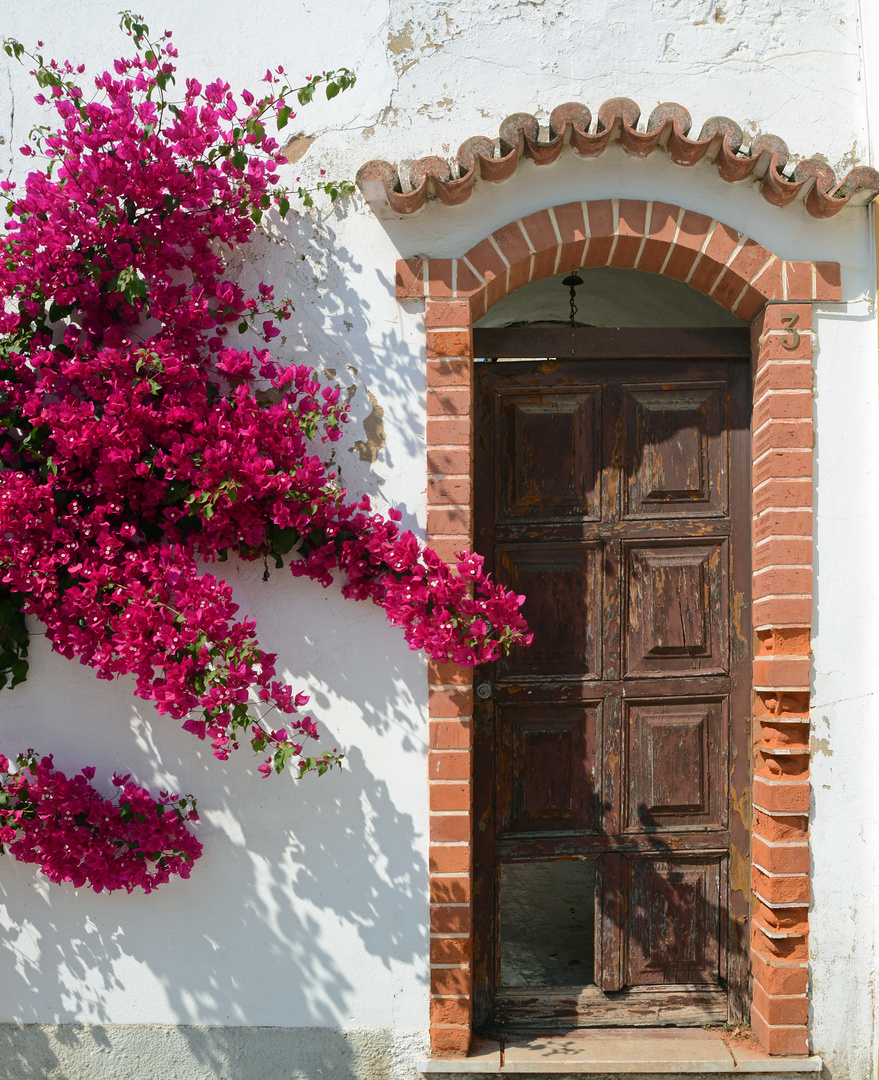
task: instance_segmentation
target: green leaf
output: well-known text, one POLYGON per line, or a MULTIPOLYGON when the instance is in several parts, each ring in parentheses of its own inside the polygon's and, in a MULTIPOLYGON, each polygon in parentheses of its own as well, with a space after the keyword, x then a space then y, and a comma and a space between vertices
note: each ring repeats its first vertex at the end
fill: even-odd
POLYGON ((327 85, 326 90, 326 96, 328 100, 330 100, 337 96, 340 91, 339 85, 335 82, 330 81, 327 85))
POLYGON ((48 425, 41 425, 30 429, 23 439, 21 445, 22 449, 34 453, 38 452, 48 436, 49 432, 48 425))
POLYGON ((190 492, 190 486, 188 482, 184 481, 173 481, 167 485, 165 496, 165 503, 170 506, 183 502, 185 498, 190 492))
POLYGON ((26 680, 29 668, 28 660, 23 659, 14 660, 11 666, 12 678, 10 689, 26 680))
POLYGON ((288 106, 284 106, 278 111, 277 122, 277 127, 279 131, 286 126, 292 114, 292 108, 288 106))
POLYGON ((53 301, 50 306, 48 316, 50 322, 58 322, 70 315, 74 309, 74 305, 58 305, 53 301))
POLYGON ((285 197, 280 197, 278 205, 281 216, 285 218, 289 211, 290 207, 289 200, 285 197))
POLYGON ((300 538, 299 532, 293 528, 282 528, 273 522, 269 531, 269 537, 272 554, 277 556, 288 554, 298 542, 300 538))

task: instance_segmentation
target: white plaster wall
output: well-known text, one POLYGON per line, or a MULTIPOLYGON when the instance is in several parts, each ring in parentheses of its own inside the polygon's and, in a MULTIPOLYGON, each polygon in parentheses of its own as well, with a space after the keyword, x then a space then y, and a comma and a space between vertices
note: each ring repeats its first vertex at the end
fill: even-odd
POLYGON ((811 818, 812 896, 810 916, 811 976, 811 1029, 814 1048, 828 1060, 834 1077, 868 1077, 875 1068, 876 957, 871 948, 875 939, 877 879, 877 661, 876 593, 877 487, 877 391, 875 310, 871 302, 863 301, 821 311, 816 320, 815 620, 813 625, 812 796, 811 818))
MULTIPOLYGON (((206 852, 191 878, 147 896, 96 896, 44 884, 31 869, 6 859, 0 868, 0 1022, 228 1025, 326 1030, 359 1029, 398 1033, 371 1057, 396 1076, 408 1071, 427 1024, 426 691, 423 662, 375 610, 277 572, 263 585, 260 567, 227 565, 243 611, 258 617, 261 636, 295 684, 312 688, 314 717, 348 755, 345 773, 294 785, 287 777, 259 780, 246 753, 217 764, 196 740, 133 699, 127 681, 107 684, 52 654, 37 634, 29 683, 0 697, 0 738, 6 750, 32 745, 54 751, 62 769, 93 762, 105 776, 120 767, 145 784, 197 792, 206 852)), ((423 325, 419 304, 398 305, 393 296, 394 261, 401 254, 459 255, 500 224, 539 208, 577 198, 660 198, 715 215, 785 257, 840 260, 848 311, 827 310, 818 324, 817 398, 818 446, 815 684, 814 929, 814 1049, 829 1059, 834 1080, 860 1080, 876 1067, 873 1032, 876 812, 875 528, 876 384, 874 269, 861 211, 818 223, 799 206, 777 211, 750 188, 725 185, 708 165, 684 171, 659 154, 640 162, 614 147, 594 162, 565 155, 550 167, 525 162, 502 188, 481 184, 462 208, 429 207, 408 221, 378 221, 357 197, 329 213, 312 213, 252 244, 241 270, 247 281, 269 280, 295 297, 296 316, 276 349, 280 357, 306 359, 352 391, 354 422, 334 455, 346 484, 402 509, 406 526, 423 527, 423 325)), ((374 4, 269 0, 249 10, 227 0, 150 1, 137 5, 154 31, 173 27, 184 72, 254 88, 268 64, 304 73, 343 63, 358 69, 358 85, 331 104, 307 108, 290 130, 319 137, 291 175, 353 175, 364 159, 449 154, 470 134, 494 135, 505 114, 526 109, 545 119, 556 103, 580 99, 594 110, 612 94, 633 96, 646 114, 660 101, 678 100, 692 111, 696 131, 711 114, 729 114, 750 134, 774 132, 800 156, 821 152, 839 171, 866 159, 866 122, 854 0, 710 0, 630 0, 627 4, 497 0, 374 4)), ((101 71, 125 45, 116 29, 118 1, 6 0, 0 31, 101 71)), ((22 172, 14 148, 39 117, 26 76, 3 58, 0 81, 0 171, 22 172)), ((220 1058, 192 1050, 192 1061, 214 1067, 220 1058)), ((71 1038, 63 1060, 87 1060, 71 1038)), ((18 1060, 9 1076, 31 1075, 18 1060)), ((377 1075, 369 1064, 351 1073, 377 1075)))

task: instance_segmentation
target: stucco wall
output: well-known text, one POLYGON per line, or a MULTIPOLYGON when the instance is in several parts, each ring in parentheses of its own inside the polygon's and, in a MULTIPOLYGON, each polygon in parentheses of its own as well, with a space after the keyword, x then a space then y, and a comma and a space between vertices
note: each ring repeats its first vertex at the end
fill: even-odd
POLYGON ((870 362, 876 353, 875 323, 866 303, 853 304, 836 311, 823 311, 816 320, 818 350, 815 387, 816 455, 815 501, 816 617, 813 627, 812 770, 813 795, 811 823, 813 871, 811 912, 812 1038, 834 1064, 834 1076, 870 1076, 870 1059, 863 1044, 876 1014, 874 941, 876 910, 875 844, 877 839, 876 736, 876 577, 874 569, 876 542, 876 370, 870 362), (852 414, 853 398, 861 394, 865 407, 852 414), (858 1031, 857 1040, 844 1033, 858 1031))
MULTIPOLYGON (((63 1058, 64 1076, 97 1076, 88 1062, 107 1025, 166 1024, 315 1029, 293 1044, 239 1035, 175 1040, 144 1033, 136 1075, 173 1075, 163 1063, 191 1059, 193 1074, 244 1054, 229 1076, 276 1076, 273 1054, 295 1044, 339 1062, 323 1075, 405 1075, 427 1027, 425 666, 377 611, 278 572, 264 585, 261 567, 228 564, 237 597, 295 685, 312 689, 313 715, 347 755, 346 773, 294 785, 287 777, 259 780, 246 753, 219 764, 195 740, 133 700, 130 684, 97 682, 88 670, 52 655, 36 631, 29 683, 0 697, 0 740, 8 751, 32 745, 53 751, 62 769, 93 762, 104 775, 123 767, 142 783, 197 792, 206 853, 189 882, 177 882, 150 896, 101 896, 50 886, 29 868, 5 859, 0 867, 0 1022, 93 1025, 87 1034, 4 1030, 14 1046, 55 1054, 57 1060, 0 1058, 0 1076, 49 1075, 63 1058), (368 1051, 342 1054, 339 1030, 372 1031, 368 1051)), ((708 213, 747 233, 782 257, 841 261, 846 308, 821 312, 816 367, 817 478, 812 950, 814 1050, 827 1058, 834 1080, 860 1080, 874 1068, 876 801, 876 421, 875 272, 864 210, 817 223, 800 207, 772 208, 749 186, 727 186, 708 165, 685 171, 659 153, 640 163, 614 147, 592 163, 565 154, 553 167, 525 164, 499 189, 483 183, 462 208, 429 207, 412 220, 378 222, 358 197, 330 213, 307 215, 284 230, 273 227, 245 253, 244 279, 270 281, 295 298, 296 316, 275 348, 281 358, 303 357, 352 392, 354 422, 334 453, 345 484, 403 509, 405 526, 424 527, 424 338, 419 305, 399 306, 393 296, 393 264, 401 254, 459 255, 500 224, 542 207, 588 197, 660 198, 708 213)), ((505 115, 526 109, 544 118, 563 100, 581 100, 595 110, 605 98, 626 93, 646 114, 660 101, 678 100, 692 111, 696 130, 709 115, 728 114, 750 135, 773 131, 802 157, 819 151, 840 172, 867 159, 866 115, 854 0, 749 1, 631 0, 628 4, 470 0, 454 3, 263 3, 257 8, 199 2, 140 5, 152 29, 173 28, 183 71, 254 88, 269 62, 303 74, 341 63, 358 69, 358 86, 331 104, 306 108, 290 129, 318 137, 291 175, 353 175, 363 160, 452 153, 467 135, 494 134, 505 115)), ((123 48, 114 3, 90 0, 86 13, 62 2, 12 0, 0 16, 0 34, 47 42, 45 52, 102 70, 123 48)), ((40 116, 24 72, 4 59, 0 84, 0 171, 21 169, 15 148, 40 116)))

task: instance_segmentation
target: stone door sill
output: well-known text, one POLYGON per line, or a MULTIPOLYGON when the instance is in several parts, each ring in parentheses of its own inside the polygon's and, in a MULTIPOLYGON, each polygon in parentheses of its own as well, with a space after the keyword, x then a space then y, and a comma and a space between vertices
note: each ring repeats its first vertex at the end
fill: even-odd
POLYGON ((725 1039, 720 1032, 697 1029, 650 1028, 629 1029, 594 1029, 565 1035, 511 1040, 503 1044, 487 1041, 477 1042, 469 1056, 434 1056, 417 1062, 420 1073, 453 1076, 465 1074, 552 1074, 645 1077, 746 1076, 751 1080, 761 1080, 785 1074, 791 1080, 814 1078, 822 1071, 821 1057, 770 1057, 755 1045, 725 1039))

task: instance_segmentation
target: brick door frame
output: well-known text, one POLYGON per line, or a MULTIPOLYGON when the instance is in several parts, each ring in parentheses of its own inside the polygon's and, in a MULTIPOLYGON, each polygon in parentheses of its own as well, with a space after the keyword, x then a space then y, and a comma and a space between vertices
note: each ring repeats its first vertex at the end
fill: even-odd
MULTIPOLYGON (((603 200, 570 203, 534 213, 497 229, 459 258, 399 260, 396 281, 398 299, 425 301, 427 384, 427 542, 446 559, 472 545, 473 435, 472 425, 473 323, 502 298, 533 281, 582 268, 613 266, 657 273, 691 285, 752 326, 752 481, 753 777, 750 806, 741 810, 751 821, 751 916, 752 1029, 769 1054, 808 1053, 809 756, 810 632, 812 616, 812 534, 813 421, 812 414, 812 303, 841 300, 839 263, 786 261, 719 220, 664 202, 603 200)), ((429 722, 431 1050, 436 1054, 467 1053, 472 1031, 471 831, 473 672, 453 665, 429 665, 429 722)), ((744 861, 730 872, 747 886, 749 867, 744 861)))

